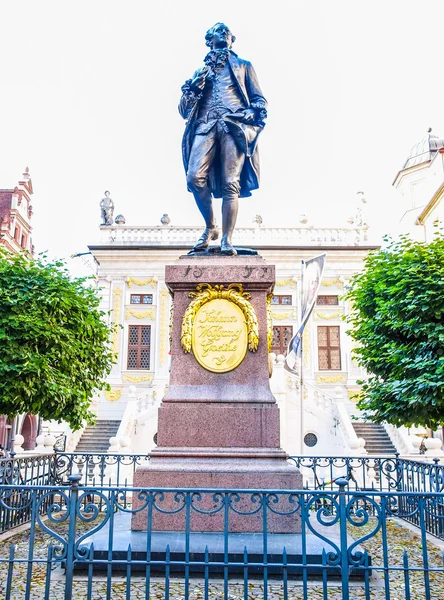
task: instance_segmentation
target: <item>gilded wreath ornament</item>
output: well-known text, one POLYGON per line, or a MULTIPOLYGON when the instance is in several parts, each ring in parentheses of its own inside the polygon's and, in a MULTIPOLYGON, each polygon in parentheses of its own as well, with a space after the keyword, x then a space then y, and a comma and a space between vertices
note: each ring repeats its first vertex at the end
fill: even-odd
POLYGON ((196 292, 190 292, 188 296, 192 299, 183 316, 181 332, 181 346, 186 353, 191 352, 192 342, 192 333, 194 320, 198 310, 208 302, 215 299, 224 299, 232 302, 238 306, 242 311, 246 321, 248 338, 248 349, 253 352, 257 351, 259 340, 259 327, 257 317, 255 313, 254 308, 250 302, 251 294, 243 290, 242 284, 238 283, 232 283, 226 288, 222 285, 213 285, 206 283, 196 285, 196 292))
POLYGON ((273 297, 273 293, 269 293, 267 296, 267 341, 268 353, 271 353, 273 334, 273 317, 271 307, 271 302, 273 297))

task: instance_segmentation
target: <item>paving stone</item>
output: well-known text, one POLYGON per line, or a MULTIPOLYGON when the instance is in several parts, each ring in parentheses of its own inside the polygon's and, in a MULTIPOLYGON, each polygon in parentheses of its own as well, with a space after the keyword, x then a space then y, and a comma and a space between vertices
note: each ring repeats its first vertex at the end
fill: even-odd
MULTIPOLYGON (((387 521, 387 550, 390 567, 400 567, 399 571, 389 572, 391 600, 401 600, 405 599, 404 574, 402 569, 404 548, 408 551, 410 568, 423 567, 422 537, 396 522, 387 521)), ((170 584, 170 600, 204 600, 204 584, 202 580, 190 580, 189 596, 185 599, 185 587, 183 581, 171 579, 170 584)), ((16 559, 27 559, 29 550, 29 531, 24 531, 0 542, 0 557, 7 558, 11 542, 16 544, 16 559)), ((32 571, 31 600, 44 599, 46 571, 46 564, 34 564, 32 571)), ((27 564, 25 562, 14 565, 14 582, 10 600, 22 600, 25 596, 27 564)), ((375 535, 360 543, 372 557, 374 567, 378 566, 383 567, 383 550, 381 530, 375 535)), ((411 571, 410 576, 411 598, 415 600, 425 600, 424 573, 411 571)), ((34 558, 46 559, 48 544, 54 539, 37 527, 35 534, 34 558)), ((53 570, 50 592, 50 600, 60 600, 64 595, 64 579, 59 566, 53 570)), ((430 573, 430 587, 432 600, 444 600, 444 571, 435 573, 430 573)), ((371 600, 382 600, 385 596, 383 571, 372 575, 370 596, 371 600)), ((443 569, 442 551, 434 543, 427 542, 429 566, 443 569)), ((131 600, 145 600, 145 579, 139 575, 131 580, 131 600)), ((123 575, 112 579, 112 600, 126 600, 126 583, 123 575)), ((150 600, 165 599, 165 580, 153 578, 150 593, 150 600)), ((101 575, 93 580, 93 600, 101 600, 106 598, 106 581, 101 575)), ((302 600, 304 596, 302 581, 288 581, 288 600, 302 600)), ((263 582, 251 580, 248 585, 248 599, 253 600, 262 600, 264 596, 263 582)), ((242 581, 229 581, 229 600, 244 600, 244 589, 242 581)), ((319 580, 308 582, 308 600, 315 600, 324 598, 322 584, 319 580)), ((86 597, 87 583, 84 575, 80 581, 77 577, 73 586, 73 599, 84 600, 86 597)), ((284 598, 282 582, 272 580, 268 585, 269 600, 280 600, 284 598)), ((219 580, 209 583, 209 599, 214 600, 224 600, 223 582, 219 580)), ((366 597, 363 582, 352 582, 350 596, 351 600, 358 600, 366 597)), ((342 600, 342 594, 339 582, 335 584, 329 582, 327 596, 329 600, 342 600)), ((360 539, 375 530, 376 522, 371 520, 361 527, 353 527, 352 531, 356 535, 358 529, 360 539)), ((7 564, 3 563, 0 566, 0 595, 4 598, 7 570, 7 564)), ((91 528, 91 524, 83 524, 78 533, 81 535, 91 528)), ((57 526, 60 532, 64 531, 62 526, 57 526)))

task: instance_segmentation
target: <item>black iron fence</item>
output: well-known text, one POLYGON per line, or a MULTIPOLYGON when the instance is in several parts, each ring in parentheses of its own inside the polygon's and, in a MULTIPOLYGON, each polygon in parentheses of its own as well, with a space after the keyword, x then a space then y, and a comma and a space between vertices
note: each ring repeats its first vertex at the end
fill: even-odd
POLYGON ((444 503, 443 494, 373 490, 350 490, 346 479, 336 479, 336 490, 145 489, 130 487, 79 487, 80 475, 71 475, 68 486, 38 486, 4 485, 0 487, 0 505, 3 512, 14 514, 29 510, 32 516, 26 543, 0 543, 0 592, 7 598, 112 598, 216 599, 281 598, 285 599, 340 598, 346 600, 358 598, 442 599, 444 568, 441 553, 427 543, 426 516, 444 503), (416 547, 401 542, 402 529, 397 519, 416 515, 419 526, 416 547))
POLYGON ((54 458, 57 478, 60 483, 67 483, 68 479, 71 474, 76 474, 80 475, 80 484, 94 486, 115 485, 132 486, 133 474, 138 466, 145 464, 150 460, 148 454, 119 454, 97 453, 57 453, 54 458))
MULTIPOLYGON (((27 489, 28 486, 43 486, 55 484, 56 478, 56 463, 54 455, 31 455, 24 457, 8 457, 0 459, 0 485, 18 486, 17 491, 11 494, 9 501, 11 507, 17 506, 18 510, 6 510, 0 504, 0 533, 4 532, 29 522, 32 517, 32 511, 30 505, 23 507, 23 498, 20 497, 20 489, 27 489)), ((47 502, 44 502, 40 508, 43 513, 47 510, 47 502)))
MULTIPOLYGON (((345 478, 347 491, 364 492, 368 491, 395 492, 444 493, 444 467, 437 458, 432 462, 427 462, 402 459, 398 456, 382 457, 365 456, 351 457, 294 456, 288 459, 302 472, 305 488, 310 490, 333 491, 338 490, 338 479, 345 478)), ((137 467, 150 461, 147 454, 122 454, 70 453, 58 452, 50 455, 31 455, 0 459, 0 484, 35 486, 56 485, 67 486, 71 475, 79 475, 79 485, 100 488, 105 486, 132 487, 133 475, 137 467)), ((444 540, 441 505, 436 505, 434 509, 427 512, 425 516, 426 531, 444 540)), ((7 515, 0 505, 0 532, 30 521, 31 515, 30 510, 7 515)), ((417 512, 409 516, 409 511, 404 511, 404 518, 419 527, 417 512)))
MULTIPOLYGON (((293 456, 288 458, 302 473, 305 487, 312 489, 337 489, 337 479, 345 477, 348 481, 347 489, 354 490, 372 490, 387 491, 398 490, 405 461, 397 456, 380 457, 366 456, 351 457, 347 456, 336 457, 316 456, 293 456)), ((419 489, 415 491, 433 491, 428 489, 419 489)))

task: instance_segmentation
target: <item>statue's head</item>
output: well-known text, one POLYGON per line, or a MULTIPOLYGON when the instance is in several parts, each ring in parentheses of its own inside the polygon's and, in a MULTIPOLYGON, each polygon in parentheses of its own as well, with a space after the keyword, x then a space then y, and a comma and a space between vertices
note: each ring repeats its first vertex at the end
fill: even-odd
POLYGON ((208 46, 211 48, 231 48, 233 43, 235 42, 236 38, 231 32, 228 26, 223 23, 217 23, 207 31, 205 38, 207 47, 208 46))

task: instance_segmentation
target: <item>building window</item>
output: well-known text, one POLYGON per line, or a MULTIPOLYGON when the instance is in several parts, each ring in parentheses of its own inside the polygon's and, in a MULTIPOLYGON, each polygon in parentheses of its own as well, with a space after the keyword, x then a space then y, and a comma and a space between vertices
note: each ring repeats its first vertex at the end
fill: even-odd
POLYGON ((17 225, 15 228, 14 238, 17 243, 20 243, 20 229, 17 225))
POLYGON ((131 294, 130 297, 130 303, 133 304, 152 304, 153 302, 153 295, 151 294, 131 294))
POLYGON ((21 241, 21 245, 24 249, 26 247, 27 237, 25 234, 22 234, 21 241))
POLYGON ((319 305, 338 305, 339 303, 339 299, 337 295, 318 295, 317 297, 316 304, 319 305))
POLYGON ((319 370, 341 370, 340 345, 340 326, 318 326, 317 330, 318 342, 318 354, 319 370))
POLYGON ((293 333, 293 326, 273 326, 273 330, 272 345, 271 351, 277 355, 281 354, 286 355, 288 345, 291 340, 293 333))
POLYGON ((271 304, 273 305, 277 305, 281 304, 282 305, 291 305, 292 303, 292 296, 290 295, 273 295, 272 297, 271 304))
POLYGON ((129 325, 128 342, 128 355, 127 368, 137 370, 150 370, 150 348, 151 326, 143 325, 129 325))
POLYGON ((314 447, 318 442, 318 438, 315 433, 310 432, 304 435, 304 444, 308 447, 314 447))

